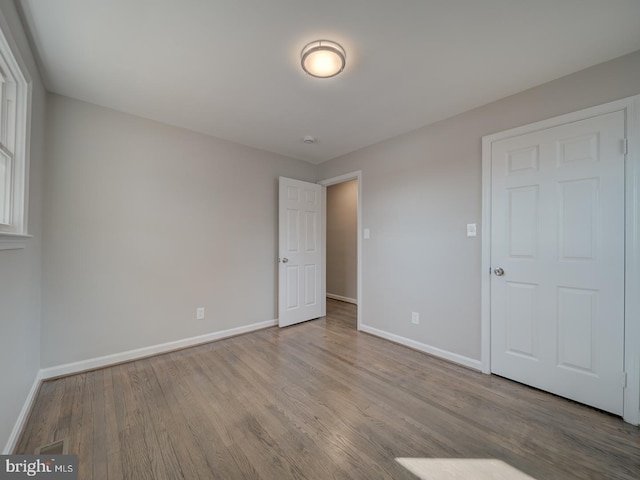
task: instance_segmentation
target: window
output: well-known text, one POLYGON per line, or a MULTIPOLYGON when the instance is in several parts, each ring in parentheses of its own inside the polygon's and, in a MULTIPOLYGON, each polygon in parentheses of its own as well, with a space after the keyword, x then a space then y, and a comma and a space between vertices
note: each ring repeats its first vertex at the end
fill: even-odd
POLYGON ((30 79, 18 54, 17 48, 9 35, 9 31, 6 22, 0 16, 0 244, 0 249, 7 248, 8 242, 24 241, 27 237, 27 212, 29 132, 30 79))

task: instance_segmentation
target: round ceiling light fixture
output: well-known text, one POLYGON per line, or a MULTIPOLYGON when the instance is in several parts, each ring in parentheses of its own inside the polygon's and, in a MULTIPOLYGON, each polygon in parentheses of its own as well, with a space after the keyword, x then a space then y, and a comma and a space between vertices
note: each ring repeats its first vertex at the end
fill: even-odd
POLYGON ((335 42, 326 40, 319 40, 308 43, 301 51, 301 65, 304 71, 312 76, 320 78, 329 78, 337 75, 345 68, 346 62, 346 53, 342 46, 335 42))

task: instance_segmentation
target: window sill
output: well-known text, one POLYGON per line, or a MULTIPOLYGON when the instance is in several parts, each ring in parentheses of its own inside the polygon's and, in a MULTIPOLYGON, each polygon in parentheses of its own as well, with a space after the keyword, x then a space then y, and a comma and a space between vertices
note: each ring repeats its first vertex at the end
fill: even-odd
POLYGON ((26 247, 28 239, 32 238, 32 235, 21 234, 7 233, 0 232, 0 250, 8 250, 23 249, 26 247))

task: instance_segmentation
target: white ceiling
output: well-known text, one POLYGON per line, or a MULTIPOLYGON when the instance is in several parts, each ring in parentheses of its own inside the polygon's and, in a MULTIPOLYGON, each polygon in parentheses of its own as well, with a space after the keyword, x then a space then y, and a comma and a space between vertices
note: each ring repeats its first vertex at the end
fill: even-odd
POLYGON ((307 161, 319 163, 590 66, 640 49, 640 0, 172 0, 18 0, 40 60, 47 88, 52 92, 307 161), (348 52, 345 72, 331 79, 316 79, 301 72, 299 55, 303 45, 318 38, 339 41, 348 52), (305 134, 317 137, 317 143, 309 146, 302 141, 305 134))

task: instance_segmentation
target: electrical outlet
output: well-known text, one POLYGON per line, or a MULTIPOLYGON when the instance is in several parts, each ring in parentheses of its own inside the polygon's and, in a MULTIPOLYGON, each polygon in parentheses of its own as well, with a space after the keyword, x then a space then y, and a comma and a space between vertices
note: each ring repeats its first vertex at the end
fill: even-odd
POLYGON ((198 307, 196 313, 196 319, 199 320, 203 320, 205 317, 205 308, 203 307, 198 307))
POLYGON ((411 317, 411 323, 416 325, 419 324, 419 313, 417 312, 412 312, 411 317))

